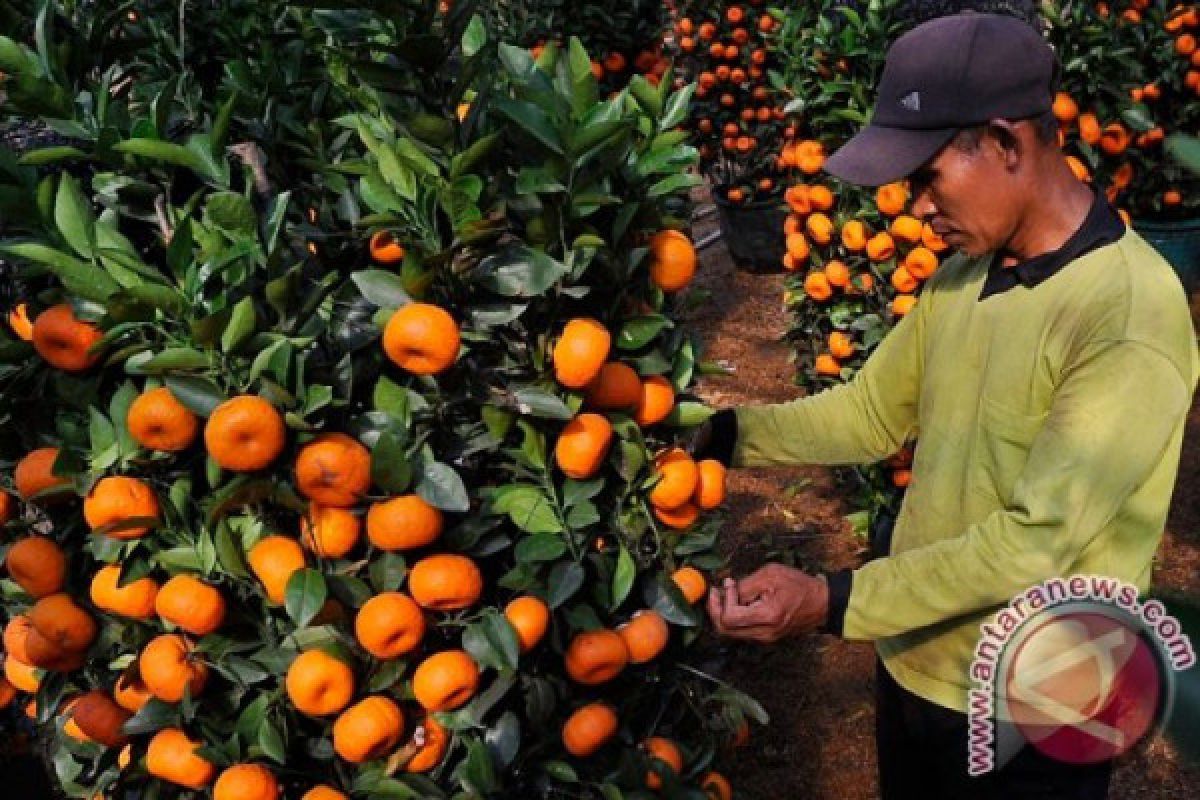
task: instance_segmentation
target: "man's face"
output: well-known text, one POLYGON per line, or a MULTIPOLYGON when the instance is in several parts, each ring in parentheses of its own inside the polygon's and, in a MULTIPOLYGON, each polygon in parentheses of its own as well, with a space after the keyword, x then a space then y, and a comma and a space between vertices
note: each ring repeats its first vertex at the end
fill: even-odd
POLYGON ((970 256, 977 256, 1005 247, 1017 226, 1019 209, 1016 190, 1021 171, 1013 168, 1012 154, 990 135, 984 134, 974 147, 962 146, 954 140, 909 177, 913 200, 912 213, 930 224, 948 245, 970 256))

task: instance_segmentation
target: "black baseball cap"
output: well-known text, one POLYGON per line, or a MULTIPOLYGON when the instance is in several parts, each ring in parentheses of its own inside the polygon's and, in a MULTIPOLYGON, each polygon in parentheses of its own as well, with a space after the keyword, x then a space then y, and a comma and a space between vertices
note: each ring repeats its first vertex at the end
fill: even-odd
POLYGON ((871 122, 826 160, 825 171, 852 184, 875 186, 900 180, 929 160, 961 129, 985 124, 992 119, 1024 119, 1051 110, 1058 70, 1056 54, 1040 33, 1024 20, 998 14, 964 13, 929 20, 897 39, 888 50, 871 122))

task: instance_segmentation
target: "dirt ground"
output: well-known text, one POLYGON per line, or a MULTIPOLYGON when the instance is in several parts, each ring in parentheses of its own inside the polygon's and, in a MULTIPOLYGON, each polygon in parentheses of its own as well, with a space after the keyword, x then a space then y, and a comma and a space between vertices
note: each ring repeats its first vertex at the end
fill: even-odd
MULTIPOLYGON (((874 654, 872 646, 817 634, 768 647, 730 646, 723 676, 761 702, 772 718, 768 727, 754 727, 750 745, 719 764, 729 777, 738 797, 751 799, 796 798, 863 800, 878 797, 874 740, 874 654)), ((702 377, 697 393, 713 407, 786 401, 804 393, 794 383, 789 347, 781 341, 789 320, 781 304, 783 276, 752 274, 735 268, 721 240, 702 250, 698 284, 711 292, 711 299, 694 312, 690 322, 706 337, 706 358, 731 366, 734 375, 702 377)), ((842 516, 849 512, 827 469, 814 467, 729 472, 729 526, 722 542, 735 576, 783 555, 794 557, 798 566, 815 569, 851 567, 861 563, 864 548, 842 516)), ((1156 563, 1155 585, 1200 594, 1200 395, 1193 406, 1167 532, 1156 563)), ((1155 738, 1120 759, 1109 796, 1115 800, 1169 800, 1197 797, 1200 769, 1182 764, 1165 741, 1155 738)), ((717 227, 715 214, 695 223, 696 241, 717 227)), ((1200 297, 1192 308, 1200 326, 1200 297)))

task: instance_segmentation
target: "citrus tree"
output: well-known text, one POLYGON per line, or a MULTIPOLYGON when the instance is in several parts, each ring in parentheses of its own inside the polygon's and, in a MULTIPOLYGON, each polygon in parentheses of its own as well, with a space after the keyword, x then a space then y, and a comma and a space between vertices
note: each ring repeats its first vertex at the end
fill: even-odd
MULTIPOLYGON (((9 93, 3 113, 34 117, 71 137, 71 144, 0 156, 0 200, 14 210, 0 254, 20 270, 15 304, 0 335, 0 586, 5 624, 0 702, 20 702, 40 733, 62 790, 72 797, 356 798, 729 796, 728 782, 711 770, 720 744, 745 737, 746 716, 763 717, 756 703, 690 663, 704 620, 696 606, 719 559, 713 552, 725 482, 719 463, 693 461, 672 442, 708 412, 686 392, 702 362, 697 340, 673 314, 697 263, 683 226, 695 154, 680 130, 693 89, 639 78, 604 98, 579 40, 530 53, 496 40, 468 3, 362 3, 323 10, 296 3, 244 9, 250 20, 275 12, 275 35, 256 42, 237 27, 211 41, 233 65, 217 80, 152 80, 131 65, 159 63, 151 52, 70 70, 57 60, 57 37, 78 35, 85 9, 56 7, 30 41, 0 38, 0 63, 16 85, 58 89, 53 116, 33 94, 9 93)), ((142 9, 128 24, 166 32, 167 10, 142 9)))

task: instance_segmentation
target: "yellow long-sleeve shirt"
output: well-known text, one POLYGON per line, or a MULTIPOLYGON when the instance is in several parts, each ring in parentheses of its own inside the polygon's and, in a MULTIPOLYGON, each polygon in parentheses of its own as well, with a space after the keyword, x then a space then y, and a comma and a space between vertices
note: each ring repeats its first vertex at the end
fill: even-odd
POLYGON ((737 408, 733 466, 868 463, 887 457, 919 430, 912 480, 895 525, 890 555, 855 570, 841 634, 848 639, 873 640, 889 672, 907 690, 957 711, 967 711, 968 670, 983 622, 1021 590, 1052 576, 1103 573, 1148 589, 1153 555, 1160 541, 1177 472, 1186 417, 1200 370, 1195 331, 1179 280, 1161 256, 1131 229, 1115 241, 1068 263, 1036 287, 1020 286, 979 300, 993 256, 950 258, 927 284, 914 310, 886 337, 851 382, 789 403, 737 408))

